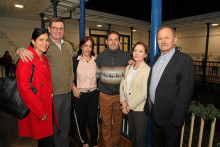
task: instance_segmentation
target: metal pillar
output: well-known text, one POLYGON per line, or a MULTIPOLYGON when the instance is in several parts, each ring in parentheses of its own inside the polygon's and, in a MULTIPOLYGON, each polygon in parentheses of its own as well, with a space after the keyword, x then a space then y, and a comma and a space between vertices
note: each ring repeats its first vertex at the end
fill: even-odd
POLYGON ((41 28, 44 29, 45 29, 45 23, 44 18, 45 14, 43 13, 39 13, 39 14, 41 18, 41 28))
POLYGON ((157 43, 157 30, 161 27, 162 15, 162 0, 152 0, 151 15, 152 20, 151 21, 151 51, 150 62, 150 66, 152 65, 154 56, 159 53, 159 51, 157 43))
MULTIPOLYGON (((162 0, 152 0, 151 13, 151 19, 152 17, 151 24, 151 47, 150 62, 150 66, 152 66, 153 60, 155 55, 160 53, 159 52, 159 51, 157 43, 157 32, 160 27, 161 27, 162 19, 162 0)), ((147 137, 148 147, 152 147, 151 140, 151 122, 151 117, 150 115, 148 122, 147 137)))
POLYGON ((210 23, 207 23, 207 31, 206 42, 205 53, 204 58, 202 62, 203 70, 203 82, 206 82, 206 65, 208 57, 208 53, 209 39, 210 25, 210 23))
POLYGON ((80 0, 80 41, 85 35, 85 0, 80 0))
POLYGON ((57 6, 59 2, 59 0, 51 0, 53 8, 54 13, 53 16, 55 19, 57 16, 57 6))
POLYGON ((108 26, 108 31, 112 30, 111 29, 111 24, 107 24, 108 26))
POLYGON ((134 27, 130 27, 131 31, 130 34, 131 32, 130 36, 131 34, 130 41, 130 52, 129 50, 130 54, 132 52, 133 42, 133 31, 134 27))

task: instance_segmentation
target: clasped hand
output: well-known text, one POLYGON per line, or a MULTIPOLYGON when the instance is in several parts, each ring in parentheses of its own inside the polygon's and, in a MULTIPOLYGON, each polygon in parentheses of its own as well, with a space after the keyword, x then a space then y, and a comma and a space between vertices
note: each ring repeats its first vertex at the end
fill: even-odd
POLYGON ((122 102, 122 108, 121 106, 122 112, 123 114, 128 115, 131 109, 127 102, 125 101, 122 102))

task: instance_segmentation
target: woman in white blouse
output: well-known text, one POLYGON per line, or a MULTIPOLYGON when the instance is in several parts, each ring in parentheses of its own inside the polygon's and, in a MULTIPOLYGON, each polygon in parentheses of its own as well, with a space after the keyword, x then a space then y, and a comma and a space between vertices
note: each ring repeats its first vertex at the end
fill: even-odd
POLYGON ((131 138, 133 147, 145 147, 147 144, 146 139, 147 141, 147 123, 148 117, 144 114, 143 110, 147 96, 147 83, 150 70, 150 67, 145 63, 145 59, 147 56, 147 52, 148 48, 147 45, 142 42, 137 42, 134 47, 132 54, 134 60, 134 64, 130 65, 127 66, 124 77, 121 82, 120 87, 120 101, 122 105, 122 113, 129 116, 128 117, 129 129, 129 134, 131 138))

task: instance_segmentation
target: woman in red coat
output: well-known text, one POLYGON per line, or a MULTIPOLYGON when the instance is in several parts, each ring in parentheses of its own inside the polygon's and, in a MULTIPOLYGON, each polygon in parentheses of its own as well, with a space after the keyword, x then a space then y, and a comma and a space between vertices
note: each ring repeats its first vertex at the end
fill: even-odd
POLYGON ((17 85, 19 93, 27 107, 28 107, 30 111, 28 115, 23 119, 19 119, 18 124, 18 132, 19 136, 30 137, 34 139, 38 139, 38 147, 42 147, 43 146, 48 147, 53 146, 53 122, 52 109, 54 110, 52 106, 53 104, 53 94, 51 82, 51 73, 49 65, 48 60, 42 53, 47 51, 49 44, 49 39, 47 30, 41 29, 35 29, 32 35, 32 39, 31 44, 28 49, 33 53, 34 57, 33 61, 25 62, 19 60, 16 72, 17 85), (34 72, 33 77, 32 86, 38 90, 35 95, 31 89, 30 82, 32 67, 34 65, 34 72))

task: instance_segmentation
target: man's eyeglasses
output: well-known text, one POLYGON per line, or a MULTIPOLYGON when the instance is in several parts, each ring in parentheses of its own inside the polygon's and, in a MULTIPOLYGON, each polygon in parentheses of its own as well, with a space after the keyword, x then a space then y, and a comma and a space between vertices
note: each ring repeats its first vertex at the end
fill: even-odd
POLYGON ((65 29, 63 28, 51 27, 53 30, 57 31, 60 30, 58 31, 63 31, 65 29))

